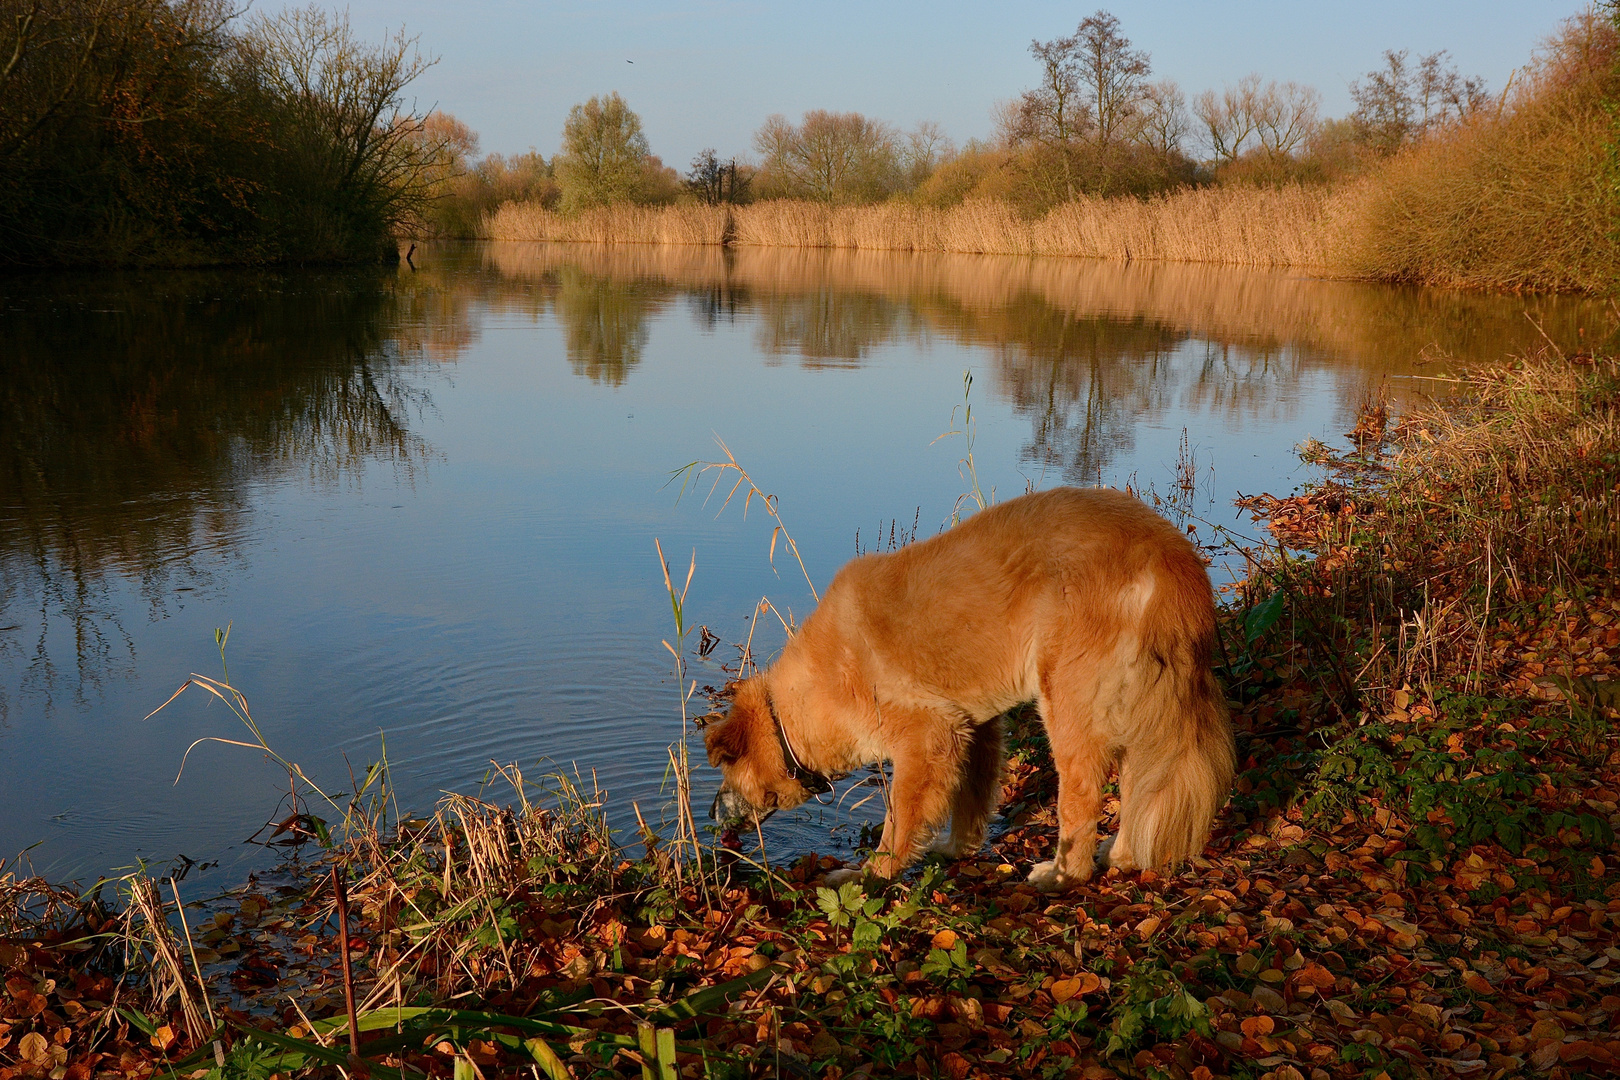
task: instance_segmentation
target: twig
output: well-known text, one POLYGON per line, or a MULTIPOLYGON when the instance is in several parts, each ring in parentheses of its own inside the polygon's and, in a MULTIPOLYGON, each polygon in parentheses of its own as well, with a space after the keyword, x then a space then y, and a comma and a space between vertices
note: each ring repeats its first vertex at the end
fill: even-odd
POLYGON ((344 879, 340 866, 334 865, 332 869, 332 877, 340 937, 340 955, 350 1048, 348 1063, 349 1069, 353 1075, 363 1078, 369 1075, 369 1068, 360 1055, 360 1051, 351 962, 349 950, 348 910, 344 879))

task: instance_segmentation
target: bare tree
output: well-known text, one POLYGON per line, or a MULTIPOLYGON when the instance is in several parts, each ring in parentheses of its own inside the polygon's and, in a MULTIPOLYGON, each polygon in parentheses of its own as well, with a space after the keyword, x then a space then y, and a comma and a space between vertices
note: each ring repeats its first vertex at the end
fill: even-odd
POLYGON ((399 31, 376 47, 356 38, 346 15, 334 17, 313 5, 257 17, 238 42, 239 78, 249 80, 275 103, 277 118, 276 142, 298 160, 305 179, 344 201, 367 205, 384 221, 393 225, 418 212, 432 182, 432 166, 444 148, 427 135, 426 120, 404 99, 404 89, 437 60, 421 56, 416 38, 399 31))
POLYGON ((1446 67, 1447 52, 1443 50, 1421 57, 1419 64, 1416 92, 1420 122, 1426 132, 1470 116, 1488 101, 1484 80, 1479 76, 1462 77, 1454 64, 1446 67))
POLYGON ((1018 101, 1016 109, 1007 111, 1008 133, 1016 142, 1034 141, 1063 144, 1081 135, 1091 125, 1091 116, 1081 97, 1081 72, 1077 37, 1057 37, 1047 42, 1032 41, 1029 50, 1041 66, 1041 81, 1037 87, 1024 93, 1018 101))
POLYGON ((935 121, 920 121, 900 142, 898 148, 901 168, 905 174, 908 186, 914 188, 925 181, 940 164, 954 157, 956 151, 954 144, 935 121))
POLYGON ((746 169, 738 164, 737 159, 721 160, 713 148, 706 148, 693 158, 683 185, 708 205, 742 202, 745 198, 751 177, 746 169))
POLYGON ((1151 149, 1166 155, 1180 153, 1182 143, 1191 128, 1185 95, 1174 80, 1164 80, 1144 86, 1140 121, 1135 139, 1151 149))
POLYGON ((1380 151, 1391 152, 1472 114, 1487 100, 1485 83, 1479 77, 1462 77, 1454 65, 1447 65, 1448 53, 1444 50, 1421 56, 1415 65, 1411 63, 1409 50, 1385 50, 1384 65, 1351 84, 1351 95, 1357 106, 1352 115, 1364 141, 1380 151))
POLYGON ((1194 101, 1193 112, 1202 125, 1213 159, 1225 162, 1235 161, 1244 151, 1246 142, 1256 133, 1256 101, 1260 94, 1260 76, 1255 72, 1223 88, 1219 94, 1212 90, 1203 91, 1194 101))
POLYGON ((1271 82, 1254 99, 1253 117, 1257 137, 1263 152, 1274 161, 1289 156, 1313 134, 1316 128, 1321 96, 1315 88, 1290 81, 1282 84, 1271 82))
POLYGON ((845 202, 884 196, 899 184, 899 148, 897 134, 888 125, 853 112, 843 113, 814 110, 805 113, 799 126, 779 114, 770 116, 755 135, 754 144, 764 159, 763 170, 777 187, 786 193, 832 202, 845 202))
POLYGON ((1143 102, 1146 80, 1151 71, 1149 56, 1145 51, 1132 49, 1130 41, 1120 31, 1119 19, 1106 11, 1100 10, 1081 22, 1073 39, 1078 65, 1078 79, 1093 122, 1092 133, 1099 145, 1110 146, 1134 134, 1143 102))

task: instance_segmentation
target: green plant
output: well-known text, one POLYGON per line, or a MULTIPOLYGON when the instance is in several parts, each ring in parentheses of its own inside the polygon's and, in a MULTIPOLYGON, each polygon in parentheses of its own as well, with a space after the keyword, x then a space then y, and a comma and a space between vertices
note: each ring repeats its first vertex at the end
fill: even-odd
MULTIPOLYGON (((1609 823, 1598 815, 1542 809, 1531 796, 1538 786, 1541 770, 1528 759, 1522 735, 1493 730, 1495 741, 1466 751, 1461 733, 1465 723, 1445 719, 1446 714, 1507 716, 1515 707, 1513 703, 1458 695, 1440 696, 1442 715, 1423 725, 1404 726, 1398 731, 1384 721, 1367 724, 1340 738, 1323 753, 1305 809, 1319 820, 1351 808, 1356 801, 1376 798, 1388 806, 1397 806, 1414 822, 1408 841, 1415 849, 1395 854, 1421 869, 1456 847, 1494 840, 1516 855, 1532 837, 1555 836, 1563 829, 1577 828, 1588 841, 1606 843, 1613 834, 1609 823), (1438 821, 1428 820, 1437 811, 1438 821)), ((1528 727, 1533 734, 1545 730, 1550 722, 1541 720, 1528 727)))
POLYGON ((1151 953, 1131 966, 1115 983, 1110 1003, 1114 1015, 1104 1053, 1108 1055, 1133 1050, 1145 1040, 1174 1040, 1194 1031, 1208 1037, 1211 1033, 1208 1008, 1182 982, 1160 954, 1151 953))

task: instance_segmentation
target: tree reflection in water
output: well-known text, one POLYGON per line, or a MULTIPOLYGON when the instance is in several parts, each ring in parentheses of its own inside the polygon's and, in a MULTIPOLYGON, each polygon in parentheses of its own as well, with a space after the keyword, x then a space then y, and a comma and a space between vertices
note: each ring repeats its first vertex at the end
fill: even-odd
MULTIPOLYGON (((400 303, 390 274, 306 273, 284 276, 256 274, 168 274, 137 278, 16 279, 6 282, 0 369, 0 646, 22 670, 20 689, 42 699, 48 712, 64 689, 81 698, 135 663, 134 642, 110 593, 121 586, 135 589, 153 617, 161 616, 179 592, 204 588, 232 559, 246 533, 250 486, 289 476, 334 485, 379 460, 410 476, 429 459, 430 449, 411 428, 412 419, 431 404, 427 391, 407 376, 422 343, 401 332, 400 303), (72 659, 55 654, 70 639, 72 659)), ((0 720, 9 706, 0 690, 0 720)))
POLYGON ((1119 264, 1086 260, 799 249, 560 245, 495 243, 475 253, 489 290, 532 305, 532 283, 549 283, 575 372, 619 386, 647 340, 645 320, 666 301, 684 295, 701 328, 754 319, 757 347, 767 358, 794 357, 807 369, 860 367, 884 345, 940 339, 989 349, 994 359, 989 389, 1031 423, 1022 461, 1041 476, 1094 483, 1117 455, 1130 449, 1137 428, 1175 406, 1200 406, 1229 421, 1284 419, 1307 375, 1332 369, 1345 414, 1391 375, 1423 374, 1428 361, 1493 362, 1542 342, 1527 312, 1557 341, 1577 341, 1579 327, 1605 325, 1604 313, 1592 302, 1558 297, 1513 297, 1317 280, 1291 273, 1184 264, 1119 264))
POLYGON ((571 264, 559 270, 554 298, 556 317, 565 329, 567 356, 574 373, 610 387, 623 385, 631 369, 640 362, 649 337, 648 316, 667 301, 675 290, 634 281, 617 281, 583 271, 571 264))

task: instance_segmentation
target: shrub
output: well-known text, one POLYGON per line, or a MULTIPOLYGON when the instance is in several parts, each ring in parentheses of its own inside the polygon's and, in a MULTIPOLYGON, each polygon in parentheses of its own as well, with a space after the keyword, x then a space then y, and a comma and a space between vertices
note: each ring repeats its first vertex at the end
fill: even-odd
POLYGON ((1620 95, 1620 34, 1613 23, 1591 11, 1572 19, 1545 45, 1518 88, 1495 110, 1483 110, 1451 130, 1399 153, 1357 185, 1348 229, 1342 235, 1338 262, 1349 274, 1370 278, 1456 286, 1606 291, 1620 283, 1620 203, 1616 187, 1617 99, 1620 95))

